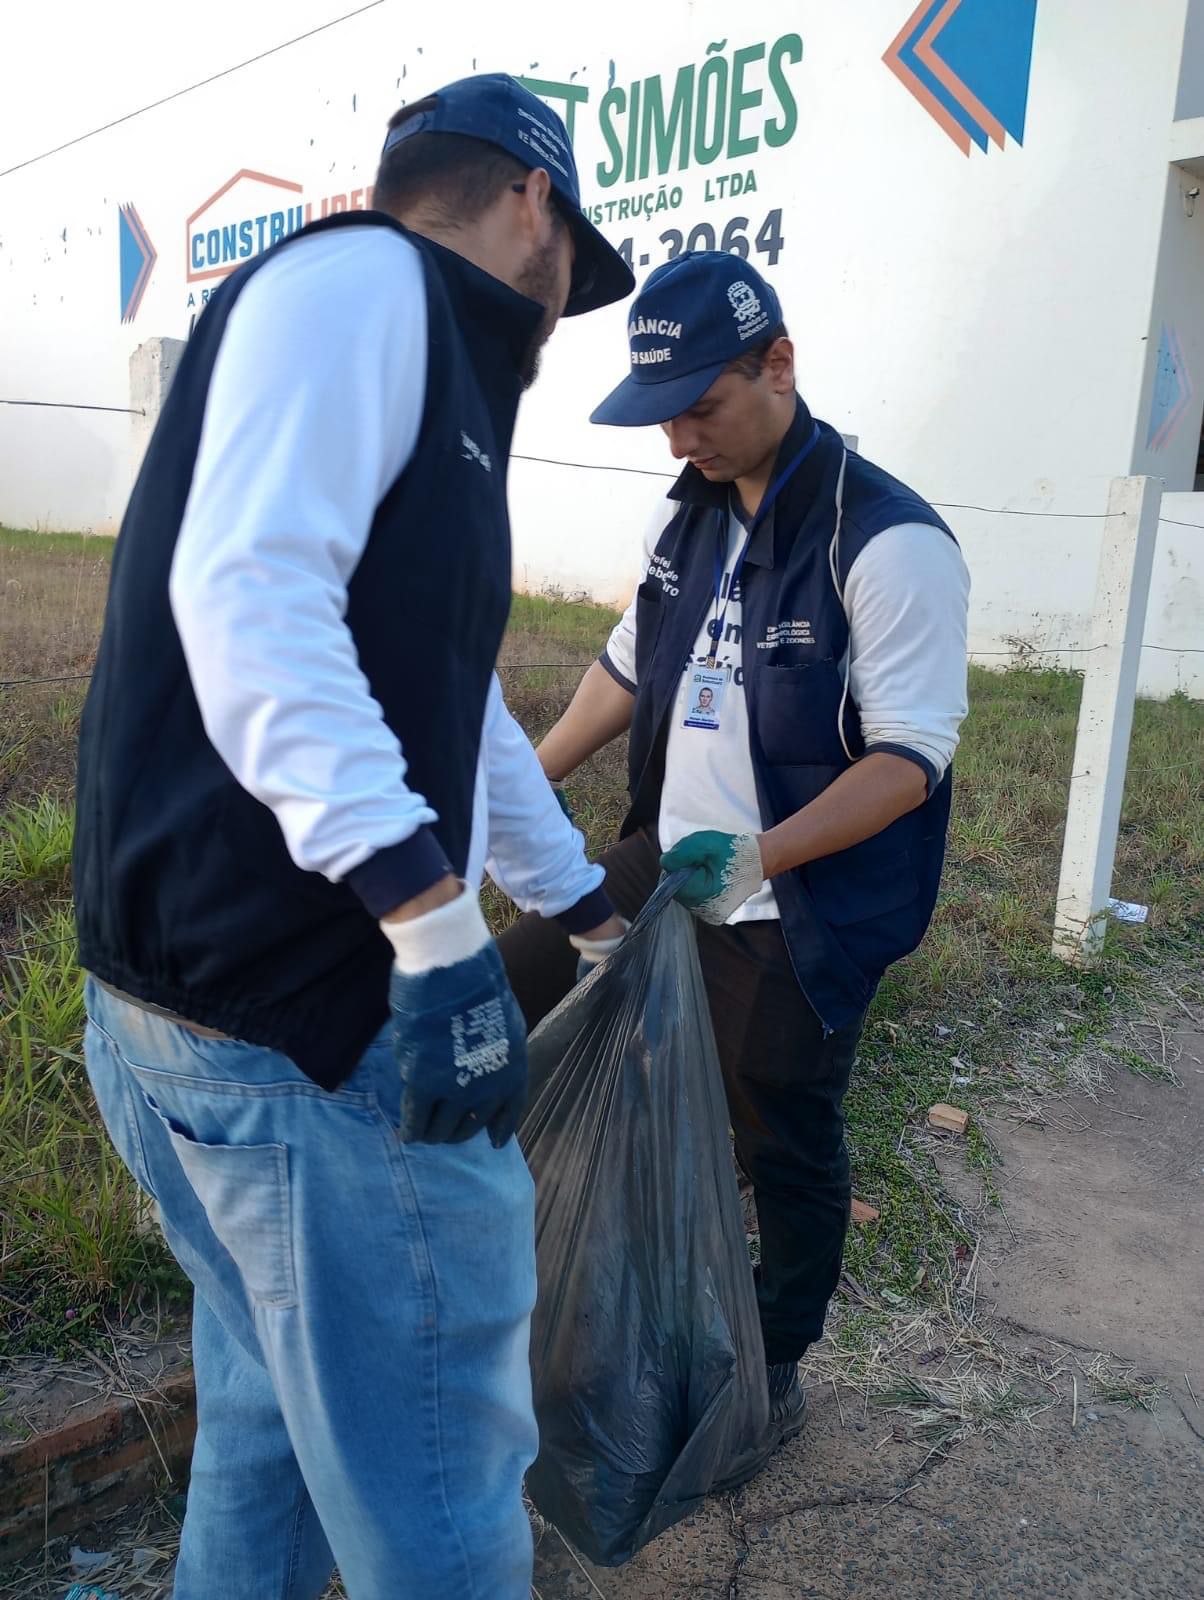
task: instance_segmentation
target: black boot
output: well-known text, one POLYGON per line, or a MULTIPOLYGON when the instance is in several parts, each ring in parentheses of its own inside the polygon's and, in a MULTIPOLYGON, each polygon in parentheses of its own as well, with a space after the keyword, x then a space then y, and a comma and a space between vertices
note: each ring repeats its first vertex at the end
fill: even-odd
POLYGON ((784 1363, 767 1367, 770 1412, 768 1436, 763 1449, 752 1462, 746 1461, 727 1478, 714 1486, 712 1493, 733 1493, 758 1474, 778 1447, 798 1435, 805 1423, 806 1393, 799 1380, 797 1363, 784 1363))
POLYGON ((794 1438, 804 1426, 807 1396, 801 1384, 797 1361, 768 1366, 768 1371, 771 1429, 777 1434, 779 1443, 784 1443, 794 1438))

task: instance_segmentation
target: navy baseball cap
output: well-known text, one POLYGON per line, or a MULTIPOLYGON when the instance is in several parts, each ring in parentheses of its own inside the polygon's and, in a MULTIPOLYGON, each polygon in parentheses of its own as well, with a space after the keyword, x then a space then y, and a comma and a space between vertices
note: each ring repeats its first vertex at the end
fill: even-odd
POLYGON ((782 315, 776 292, 749 263, 728 252, 700 251, 683 253, 651 274, 633 305, 628 324, 631 372, 591 415, 591 422, 622 426, 646 426, 671 420, 696 404, 729 363, 781 325, 782 315))
POLYGON ((582 213, 576 165, 565 125, 556 112, 507 74, 483 74, 458 80, 433 93, 434 106, 409 117, 387 136, 382 155, 416 134, 432 132, 454 133, 478 139, 501 148, 528 169, 545 168, 574 239, 576 254, 566 316, 578 315, 624 298, 635 288, 634 276, 622 257, 582 213))

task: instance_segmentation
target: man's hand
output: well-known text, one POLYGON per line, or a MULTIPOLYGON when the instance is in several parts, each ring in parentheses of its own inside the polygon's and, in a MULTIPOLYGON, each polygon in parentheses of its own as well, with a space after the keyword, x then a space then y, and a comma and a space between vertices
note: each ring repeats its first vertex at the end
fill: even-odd
POLYGON ((500 1149, 514 1134, 525 1100, 527 1076, 526 1028, 475 896, 449 877, 381 922, 397 956, 389 995, 393 1016, 393 1041, 403 1083, 399 1136, 403 1142, 454 1143, 486 1130, 494 1146, 500 1149))
POLYGON ((761 887, 766 876, 757 837, 751 834, 735 834, 706 830, 690 834, 661 857, 661 866, 667 874, 688 869, 692 874, 677 892, 676 898, 707 923, 720 926, 761 887))

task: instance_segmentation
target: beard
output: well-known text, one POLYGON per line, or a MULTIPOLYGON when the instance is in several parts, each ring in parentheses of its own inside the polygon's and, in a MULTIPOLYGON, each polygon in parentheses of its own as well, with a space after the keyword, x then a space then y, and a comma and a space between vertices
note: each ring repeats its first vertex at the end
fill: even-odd
POLYGON ((520 377, 524 391, 532 386, 538 374, 542 350, 560 317, 552 308, 559 278, 560 240, 558 229, 547 242, 533 253, 519 277, 516 288, 530 299, 544 306, 544 317, 535 331, 524 355, 520 368, 520 377))

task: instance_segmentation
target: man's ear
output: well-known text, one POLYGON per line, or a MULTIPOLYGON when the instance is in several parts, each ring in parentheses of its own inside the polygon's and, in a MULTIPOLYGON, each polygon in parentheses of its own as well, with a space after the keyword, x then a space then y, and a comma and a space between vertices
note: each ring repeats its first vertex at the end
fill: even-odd
POLYGON ((527 174, 524 189, 524 199, 533 233, 539 231, 541 222, 553 209, 552 186, 549 174, 545 169, 535 168, 527 174))
POLYGON ((765 356, 765 370, 769 375, 769 383, 774 395, 792 394, 794 386, 794 343, 783 334, 783 338, 774 340, 765 356))
POLYGON ((794 347, 790 338, 783 336, 772 345, 765 359, 765 367, 769 374, 772 391, 779 394, 791 392, 795 389, 794 347))

